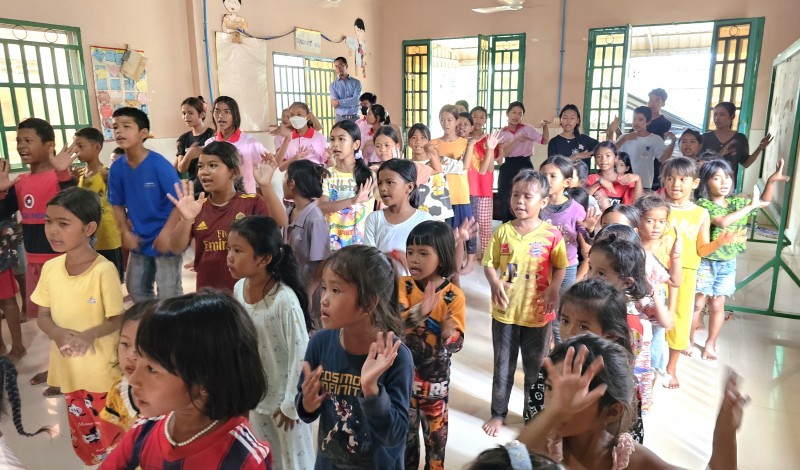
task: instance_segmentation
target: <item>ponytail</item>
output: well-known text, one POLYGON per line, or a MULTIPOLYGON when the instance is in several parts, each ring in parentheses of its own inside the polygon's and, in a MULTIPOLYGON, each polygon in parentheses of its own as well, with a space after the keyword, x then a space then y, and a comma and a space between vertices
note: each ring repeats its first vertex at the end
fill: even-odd
POLYGON ((359 153, 356 157, 355 162, 354 177, 356 184, 357 191, 359 191, 368 180, 372 177, 372 173, 367 164, 364 160, 362 155, 359 153))
POLYGON ((0 401, 2 401, 3 393, 7 392, 8 400, 11 406, 13 422, 17 432, 21 435, 29 437, 37 435, 44 432, 51 433, 51 427, 41 427, 36 432, 30 433, 25 431, 22 423, 21 412, 21 400, 17 382, 17 370, 11 361, 6 356, 0 356, 0 382, 0 401))
POLYGON ((297 259, 290 245, 282 243, 266 268, 271 277, 284 284, 292 290, 296 296, 300 304, 304 317, 306 329, 310 333, 313 329, 313 324, 309 313, 308 296, 300 276, 297 259))

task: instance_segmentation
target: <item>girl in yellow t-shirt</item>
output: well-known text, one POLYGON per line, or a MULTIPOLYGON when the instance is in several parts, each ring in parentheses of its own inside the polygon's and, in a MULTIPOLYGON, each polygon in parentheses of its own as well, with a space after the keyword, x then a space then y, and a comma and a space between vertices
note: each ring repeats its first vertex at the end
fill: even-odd
POLYGON ((73 448, 80 459, 87 465, 97 465, 107 451, 101 442, 99 413, 105 405, 106 393, 120 373, 115 364, 116 333, 120 328, 123 303, 118 274, 114 265, 94 251, 90 243, 101 220, 101 208, 98 195, 86 189, 73 187, 61 191, 48 202, 46 211, 45 234, 53 250, 65 254, 46 262, 43 267, 40 280, 30 299, 40 307, 38 326, 51 340, 48 381, 49 386, 59 387, 65 396, 73 448))

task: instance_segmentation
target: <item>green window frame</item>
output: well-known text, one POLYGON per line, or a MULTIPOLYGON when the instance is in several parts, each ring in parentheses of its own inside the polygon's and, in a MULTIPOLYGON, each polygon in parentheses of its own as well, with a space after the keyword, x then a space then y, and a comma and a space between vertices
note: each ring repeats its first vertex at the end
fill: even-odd
POLYGON ((333 59, 303 56, 273 52, 273 73, 276 110, 276 116, 279 121, 283 110, 287 108, 294 102, 298 101, 306 103, 320 122, 324 135, 328 136, 335 122, 335 112, 330 102, 329 86, 336 79, 336 75, 333 64, 333 59))
POLYGON ((416 40, 414 41, 403 41, 402 45, 403 51, 403 92, 402 97, 403 119, 403 132, 406 136, 409 128, 417 122, 429 126, 430 100, 429 90, 430 82, 431 51, 431 40, 416 40))
POLYGON ((582 126, 584 133, 600 141, 605 140, 605 132, 610 122, 617 116, 624 120, 625 97, 624 88, 629 52, 629 27, 590 28, 585 85, 585 94, 582 126))
POLYGON ((490 93, 489 114, 486 129, 499 128, 503 125, 507 108, 509 104, 515 101, 524 102, 524 80, 526 45, 526 33, 521 34, 495 35, 491 37, 491 53, 490 62, 491 66, 489 87, 490 93))
POLYGON ((27 169, 16 152, 16 132, 18 123, 29 117, 37 117, 48 121, 55 130, 57 150, 70 141, 77 130, 91 125, 90 109, 83 57, 80 28, 0 18, 0 153, 9 159, 12 171, 23 171, 27 169))

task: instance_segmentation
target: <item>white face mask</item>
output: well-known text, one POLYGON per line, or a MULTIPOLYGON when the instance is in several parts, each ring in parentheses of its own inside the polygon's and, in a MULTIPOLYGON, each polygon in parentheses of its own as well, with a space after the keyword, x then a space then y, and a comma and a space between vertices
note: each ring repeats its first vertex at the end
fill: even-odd
POLYGON ((301 129, 306 126, 308 122, 306 117, 299 116, 295 116, 290 118, 290 122, 293 128, 298 130, 301 129))

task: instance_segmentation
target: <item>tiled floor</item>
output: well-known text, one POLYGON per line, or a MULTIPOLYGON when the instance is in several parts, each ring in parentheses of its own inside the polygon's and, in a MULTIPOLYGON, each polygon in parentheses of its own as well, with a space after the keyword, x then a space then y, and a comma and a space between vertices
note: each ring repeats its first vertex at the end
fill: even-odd
MULTIPOLYGON (((711 449, 711 435, 720 398, 721 383, 727 366, 735 368, 744 378, 744 390, 752 397, 739 436, 739 468, 764 470, 796 468, 800 457, 800 341, 800 321, 754 315, 737 314, 724 328, 720 343, 721 361, 710 364, 697 358, 682 358, 680 368, 683 387, 673 392, 657 386, 654 410, 645 420, 647 445, 672 464, 691 469, 704 469, 711 449)), ((466 347, 454 358, 447 463, 447 469, 460 469, 482 450, 511 440, 522 424, 522 377, 520 368, 517 375, 517 385, 511 397, 511 409, 516 412, 509 417, 509 425, 498 438, 489 438, 479 427, 488 416, 492 363, 488 291, 481 271, 477 270, 464 280, 464 289, 468 299, 466 347)), ((16 434, 9 416, 3 416, 0 427, 11 445, 28 469, 78 469, 83 468, 72 452, 67 431, 63 399, 42 399, 40 393, 43 388, 29 386, 28 379, 46 366, 46 339, 31 321, 23 326, 30 354, 18 364, 23 402, 23 421, 29 430, 44 424, 52 425, 60 433, 51 439, 45 436, 23 438, 16 434)), ((772 245, 751 244, 748 253, 740 258, 739 271, 740 278, 756 270, 769 256, 772 245)), ((737 295, 735 302, 750 306, 765 305, 769 279, 758 280, 737 295)), ((800 313, 797 303, 800 292, 784 274, 779 283, 778 307, 800 313)), ((193 274, 184 275, 184 286, 194 285, 193 274)), ((699 332, 698 343, 703 345, 704 333, 699 332)), ((797 265, 797 259, 788 259, 789 264, 797 265)))

